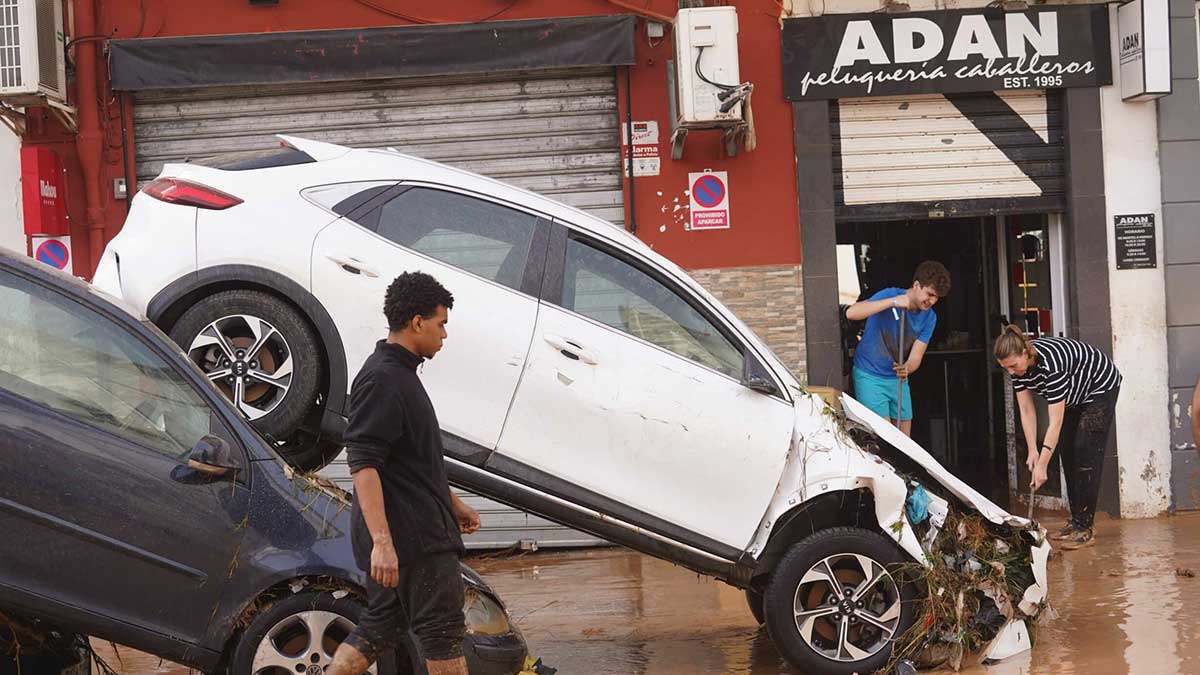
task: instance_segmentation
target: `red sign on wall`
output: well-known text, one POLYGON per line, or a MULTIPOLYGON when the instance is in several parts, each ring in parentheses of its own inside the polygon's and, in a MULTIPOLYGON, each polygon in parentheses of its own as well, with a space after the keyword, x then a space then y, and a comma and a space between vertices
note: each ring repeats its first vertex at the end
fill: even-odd
POLYGON ((25 233, 30 236, 37 235, 60 236, 68 233, 62 173, 58 157, 52 149, 33 146, 21 148, 22 195, 25 233))

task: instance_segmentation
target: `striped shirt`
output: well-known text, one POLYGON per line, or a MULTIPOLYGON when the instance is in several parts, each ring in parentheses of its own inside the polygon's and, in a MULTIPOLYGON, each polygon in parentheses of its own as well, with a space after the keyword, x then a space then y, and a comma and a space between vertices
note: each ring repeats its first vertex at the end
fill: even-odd
POLYGON ((1024 376, 1011 376, 1015 391, 1033 390, 1045 397, 1048 403, 1066 402, 1067 407, 1075 407, 1087 404, 1120 386, 1123 378, 1110 358, 1093 346, 1079 340, 1057 337, 1036 338, 1032 342, 1037 352, 1037 362, 1027 370, 1024 376))

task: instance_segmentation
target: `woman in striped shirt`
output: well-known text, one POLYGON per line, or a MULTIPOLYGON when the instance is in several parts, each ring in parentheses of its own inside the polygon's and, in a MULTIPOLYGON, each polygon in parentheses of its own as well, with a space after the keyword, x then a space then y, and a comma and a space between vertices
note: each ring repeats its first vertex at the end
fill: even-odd
POLYGON ((1093 525, 1105 450, 1122 378, 1111 359, 1090 344, 1067 338, 1049 337, 1029 340, 1019 327, 1009 324, 995 342, 994 356, 1011 377, 1016 394, 1027 450, 1026 464, 1032 474, 1032 486, 1037 490, 1047 479, 1047 468, 1055 450, 1061 449, 1071 514, 1071 518, 1066 527, 1050 535, 1052 539, 1063 540, 1068 550, 1093 544, 1093 525), (1048 402, 1049 422, 1040 452, 1036 448, 1037 413, 1033 398, 1035 391, 1048 402))

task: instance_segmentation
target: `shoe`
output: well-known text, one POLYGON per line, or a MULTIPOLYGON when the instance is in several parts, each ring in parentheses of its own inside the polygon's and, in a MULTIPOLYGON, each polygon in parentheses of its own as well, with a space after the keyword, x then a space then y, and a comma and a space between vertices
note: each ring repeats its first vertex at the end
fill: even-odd
POLYGON ((1090 528, 1085 530, 1078 530, 1072 535, 1064 539, 1061 547, 1066 550, 1074 550, 1090 546, 1094 544, 1094 531, 1090 528))
POLYGON ((1052 541, 1066 540, 1081 530, 1073 523, 1069 523, 1064 527, 1051 533, 1046 537, 1052 541))

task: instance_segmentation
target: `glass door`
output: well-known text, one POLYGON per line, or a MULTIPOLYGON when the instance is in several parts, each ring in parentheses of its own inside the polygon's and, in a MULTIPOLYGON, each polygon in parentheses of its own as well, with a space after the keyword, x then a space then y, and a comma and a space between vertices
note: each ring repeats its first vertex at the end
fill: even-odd
MULTIPOLYGON (((1062 240, 1062 219, 1060 214, 1023 214, 997 217, 996 229, 998 265, 1000 276, 998 287, 1001 312, 991 328, 997 336, 1006 322, 1019 326, 1029 338, 1066 335, 1066 321, 1062 240)), ((1017 502, 1028 505, 1030 474, 1025 465, 1026 452, 1020 419, 1010 381, 992 360, 993 385, 1002 390, 1010 485, 1017 502)), ((1035 504, 1041 508, 1066 509, 1065 486, 1057 453, 1050 466, 1049 479, 1036 495, 1035 504)), ((1035 397, 1038 410, 1038 440, 1044 436, 1048 416, 1046 403, 1039 397, 1035 397)))

